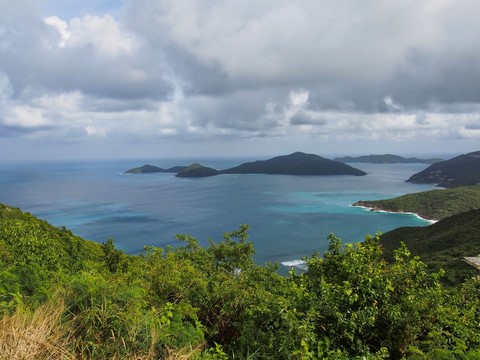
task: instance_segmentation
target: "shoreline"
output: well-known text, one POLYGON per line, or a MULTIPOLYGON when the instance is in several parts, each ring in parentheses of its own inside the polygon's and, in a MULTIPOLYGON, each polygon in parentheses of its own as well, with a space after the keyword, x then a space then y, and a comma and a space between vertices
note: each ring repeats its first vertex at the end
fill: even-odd
POLYGON ((425 221, 429 222, 431 224, 437 223, 440 220, 426 218, 417 213, 412 212, 396 211, 387 210, 359 205, 355 205, 353 204, 349 206, 360 208, 361 208, 367 211, 378 212, 388 213, 393 214, 398 214, 413 215, 418 218, 425 221))

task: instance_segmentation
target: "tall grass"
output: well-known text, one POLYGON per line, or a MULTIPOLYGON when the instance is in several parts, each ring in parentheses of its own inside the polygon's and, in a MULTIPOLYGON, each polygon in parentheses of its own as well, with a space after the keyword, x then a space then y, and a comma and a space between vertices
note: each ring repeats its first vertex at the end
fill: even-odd
POLYGON ((4 314, 0 319, 0 359, 11 360, 20 359, 24 360, 63 359, 75 359, 74 354, 68 350, 70 341, 67 330, 61 323, 61 317, 65 310, 65 306, 61 297, 56 297, 38 307, 33 311, 26 307, 18 306, 15 312, 11 314, 4 314))
MULTIPOLYGON (((75 337, 75 320, 65 321, 65 316, 68 312, 64 296, 58 295, 33 310, 25 306, 20 306, 11 314, 5 313, 0 315, 0 360, 46 360, 95 359, 136 360, 152 360, 162 358, 169 360, 185 360, 199 357, 202 350, 201 346, 176 349, 166 349, 160 357, 155 348, 156 337, 153 333, 148 351, 134 351, 121 339, 116 339, 113 332, 109 342, 115 344, 116 349, 112 351, 112 345, 100 342, 94 344, 81 338, 75 337), (97 348, 96 354, 92 354, 92 347, 97 348)), ((93 332, 97 329, 92 328, 88 330, 93 332)))

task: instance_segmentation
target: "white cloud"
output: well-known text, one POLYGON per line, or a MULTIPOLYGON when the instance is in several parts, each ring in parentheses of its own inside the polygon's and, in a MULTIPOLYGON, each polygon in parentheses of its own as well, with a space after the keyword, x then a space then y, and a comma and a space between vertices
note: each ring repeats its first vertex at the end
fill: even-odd
POLYGON ((66 42, 68 41, 71 36, 71 32, 68 29, 68 24, 67 22, 62 20, 56 16, 50 16, 46 18, 45 17, 44 22, 48 25, 53 26, 58 32, 60 36, 60 40, 57 43, 59 47, 65 47, 66 42))
POLYGON ((28 129, 33 128, 40 128, 46 126, 51 125, 51 121, 45 118, 42 109, 28 106, 13 106, 7 111, 7 115, 5 117, 4 124, 10 126, 24 128, 28 129))
POLYGON ((388 142, 430 139, 479 139, 477 114, 480 110, 480 52, 480 23, 477 18, 480 3, 467 0, 391 0, 342 1, 312 0, 229 0, 213 2, 208 0, 161 1, 125 0, 123 9, 116 9, 115 16, 105 11, 93 12, 95 2, 89 2, 88 10, 71 16, 53 12, 46 18, 32 0, 0 2, 0 126, 1 136, 23 136, 38 132, 38 137, 80 140, 89 137, 142 142, 162 139, 224 141, 229 143, 234 139, 271 139, 285 143, 292 139, 320 139, 324 141, 366 140, 389 146, 388 142))
POLYGON ((58 46, 71 48, 79 47, 92 46, 96 53, 101 56, 116 56, 124 54, 130 54, 138 48, 139 44, 133 35, 122 29, 112 16, 108 15, 100 16, 86 15, 81 18, 76 17, 70 20, 68 24, 64 21, 54 16, 49 17, 45 19, 46 23, 55 27, 59 32, 61 36, 61 41, 58 46))
POLYGON ((101 137, 106 137, 109 131, 107 128, 103 127, 93 126, 89 125, 85 127, 85 130, 88 136, 101 137))

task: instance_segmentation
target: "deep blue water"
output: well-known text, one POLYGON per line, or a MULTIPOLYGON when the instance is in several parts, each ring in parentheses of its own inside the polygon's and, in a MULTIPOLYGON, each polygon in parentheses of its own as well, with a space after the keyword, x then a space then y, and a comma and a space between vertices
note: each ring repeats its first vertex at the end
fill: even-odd
MULTIPOLYGON (((428 166, 420 164, 353 164, 369 174, 363 177, 343 176, 225 175, 199 179, 177 178, 172 174, 122 174, 129 168, 142 165, 140 161, 73 161, 69 162, 0 163, 0 202, 21 208, 57 226, 65 226, 82 237, 101 242, 112 236, 117 246, 129 253, 140 253, 145 245, 163 246, 178 244, 174 236, 179 233, 190 233, 205 245, 209 238, 220 242, 224 232, 234 230, 241 224, 250 224, 250 237, 256 248, 255 260, 260 263, 300 259, 316 250, 322 252, 328 247, 327 236, 332 232, 347 242, 362 241, 366 235, 380 231, 384 232, 402 226, 421 226, 429 223, 412 215, 371 212, 350 206, 354 201, 386 198, 431 189, 431 185, 417 185, 405 183, 406 178, 428 166)), ((248 159, 215 160, 207 159, 202 164, 220 169, 239 164, 248 159)), ((162 167, 187 164, 191 161, 169 160, 152 160, 147 162, 162 167)))

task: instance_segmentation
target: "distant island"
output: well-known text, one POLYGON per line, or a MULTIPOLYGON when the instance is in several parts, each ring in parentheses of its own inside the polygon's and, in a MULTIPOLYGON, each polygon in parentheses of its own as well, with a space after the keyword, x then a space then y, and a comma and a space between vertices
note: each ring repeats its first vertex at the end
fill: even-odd
POLYGON ((206 177, 216 175, 218 175, 218 170, 211 168, 203 166, 197 163, 195 163, 178 172, 175 176, 178 177, 206 177))
POLYGON ((166 170, 150 165, 145 165, 139 168, 127 170, 126 173, 176 172, 169 170, 180 168, 177 172, 177 177, 204 177, 225 174, 270 174, 293 175, 346 175, 363 176, 368 173, 352 167, 344 163, 327 159, 317 155, 298 152, 288 155, 280 156, 267 160, 261 160, 245 163, 238 166, 223 170, 218 170, 206 167, 200 164, 196 163, 186 167, 176 167, 166 170))
POLYGON ((334 160, 346 163, 362 163, 385 164, 410 163, 414 163, 431 164, 443 161, 443 159, 435 158, 425 159, 421 159, 413 157, 407 158, 401 156, 389 154, 384 154, 382 155, 369 155, 354 157, 348 156, 344 157, 340 157, 334 158, 334 160))
POLYGON ((476 151, 467 154, 461 155, 451 159, 433 164, 422 171, 410 177, 406 182, 416 183, 437 184, 438 187, 451 188, 461 186, 466 186, 480 184, 480 151, 476 151))
POLYGON ((188 167, 186 166, 176 166, 166 169, 161 168, 156 166, 150 165, 147 164, 140 167, 133 168, 126 171, 125 173, 131 174, 152 173, 178 173, 188 167))
POLYGON ((433 190, 422 192, 403 195, 392 199, 365 201, 359 201, 353 204, 353 206, 360 206, 369 208, 374 211, 379 211, 415 213, 423 218, 433 220, 440 220, 459 213, 475 209, 480 209, 480 185, 467 187, 460 187, 452 189, 440 190, 433 190))
POLYGON ((330 160, 314 154, 307 154, 300 152, 296 152, 289 155, 281 156, 267 160, 261 161, 248 162, 238 166, 220 172, 224 174, 273 174, 296 175, 347 175, 362 176, 367 174, 358 169, 352 167, 341 162, 330 160))

